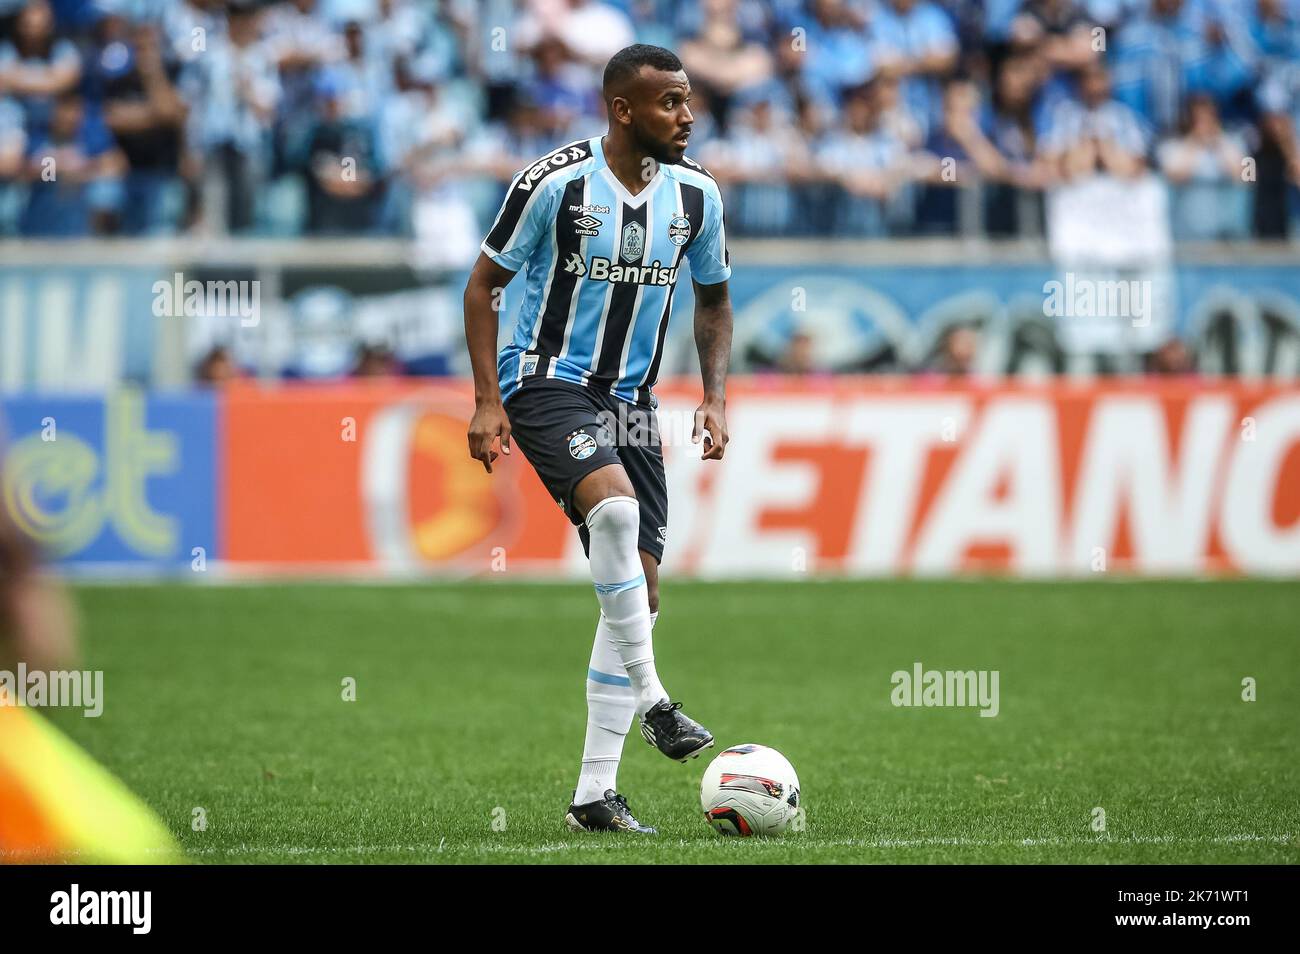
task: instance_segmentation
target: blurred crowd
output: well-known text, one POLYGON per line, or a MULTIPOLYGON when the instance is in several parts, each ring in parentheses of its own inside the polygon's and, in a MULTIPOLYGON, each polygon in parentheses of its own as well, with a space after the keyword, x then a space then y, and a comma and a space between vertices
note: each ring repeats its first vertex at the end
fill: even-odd
POLYGON ((1300 0, 195 0, 0 0, 0 235, 57 236, 200 233, 398 235, 426 241, 433 264, 462 265, 472 258, 511 173, 559 144, 604 130, 600 72, 610 54, 637 40, 667 46, 680 54, 694 87, 692 153, 723 183, 732 235, 1034 235, 1042 231, 1044 189, 1099 172, 1127 179, 1157 174, 1171 186, 1171 226, 1177 238, 1285 237, 1300 227, 1300 0))

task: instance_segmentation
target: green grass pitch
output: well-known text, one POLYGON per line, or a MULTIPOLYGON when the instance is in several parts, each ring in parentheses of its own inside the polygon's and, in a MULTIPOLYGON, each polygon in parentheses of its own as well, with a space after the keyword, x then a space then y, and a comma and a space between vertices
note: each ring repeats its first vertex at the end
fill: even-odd
POLYGON ((573 788, 585 723, 584 678, 597 609, 589 585, 487 583, 403 585, 77 586, 87 667, 105 670, 105 712, 98 720, 60 709, 55 721, 154 806, 196 862, 753 862, 1240 863, 1300 861, 1300 586, 1283 582, 976 582, 665 583, 655 643, 659 669, 671 693, 716 734, 720 748, 686 765, 669 762, 631 732, 618 782, 639 817, 661 829, 657 838, 570 835, 561 820, 573 788), (778 839, 726 839, 706 828, 698 803, 698 782, 709 758, 723 746, 749 741, 778 747, 798 768, 807 812, 805 831, 778 839), (891 674, 921 661, 927 669, 999 670, 1000 715, 982 719, 974 708, 897 708, 891 704, 891 674), (1257 701, 1242 701, 1243 678, 1257 679, 1257 701), (342 700, 344 677, 356 679, 356 702, 342 700), (196 807, 206 814, 206 830, 191 827, 196 807), (1105 831, 1092 830, 1097 807, 1105 811, 1105 831))

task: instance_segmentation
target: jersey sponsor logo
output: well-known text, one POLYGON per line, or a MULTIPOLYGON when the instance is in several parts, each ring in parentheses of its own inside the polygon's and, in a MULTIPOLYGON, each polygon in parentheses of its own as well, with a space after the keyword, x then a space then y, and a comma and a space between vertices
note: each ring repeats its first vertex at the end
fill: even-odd
POLYGON ((658 535, 657 540, 662 545, 666 545, 667 526, 662 526, 658 528, 658 535))
POLYGON ((677 246, 685 245, 691 235, 691 224, 686 216, 679 214, 670 219, 668 230, 668 237, 670 242, 677 246))
POLYGON ((608 258, 598 256, 591 259, 589 267, 584 266, 580 257, 575 253, 564 269, 590 280, 618 283, 664 286, 674 285, 677 281, 678 267, 663 267, 658 259, 649 265, 622 265, 614 263, 608 258))
POLYGON ((569 452, 574 459, 579 461, 587 459, 595 453, 597 447, 597 443, 594 437, 582 431, 572 433, 569 437, 568 442, 569 452))
POLYGON ((645 229, 637 222, 633 221, 626 224, 622 232, 620 258, 627 261, 639 260, 643 253, 645 245, 645 229))
POLYGON ((539 360, 539 355, 525 355, 522 361, 522 375, 527 376, 531 376, 536 370, 539 360))
POLYGON ((608 214, 611 210, 609 206, 596 204, 585 204, 583 205, 568 205, 568 211, 572 213, 587 214, 608 214))
POLYGON ((586 276, 587 270, 581 255, 577 252, 573 252, 565 264, 564 269, 566 273, 575 274, 579 277, 586 276))
POLYGON ((534 185, 551 169, 562 167, 572 161, 577 161, 587 157, 587 151, 575 146, 567 150, 561 150, 539 161, 527 172, 516 188, 524 192, 530 192, 534 185))
POLYGON ((580 235, 595 236, 599 234, 599 229, 603 223, 598 219, 591 216, 584 216, 574 220, 575 232, 580 235))

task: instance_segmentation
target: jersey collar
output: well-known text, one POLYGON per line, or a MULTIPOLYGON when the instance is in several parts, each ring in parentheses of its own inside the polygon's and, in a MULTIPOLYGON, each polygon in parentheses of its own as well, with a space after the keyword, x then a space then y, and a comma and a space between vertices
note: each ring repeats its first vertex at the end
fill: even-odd
POLYGON ((655 175, 637 195, 631 194, 610 168, 605 158, 602 142, 602 137, 598 136, 589 141, 592 155, 596 157, 599 165, 599 172, 611 186, 620 202, 632 208, 640 208, 655 191, 665 177, 661 162, 656 169, 655 175))

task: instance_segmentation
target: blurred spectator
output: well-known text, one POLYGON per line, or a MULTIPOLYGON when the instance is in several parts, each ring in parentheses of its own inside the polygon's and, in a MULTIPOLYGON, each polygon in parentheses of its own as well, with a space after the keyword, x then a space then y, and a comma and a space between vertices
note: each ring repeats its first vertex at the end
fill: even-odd
MULTIPOLYGON (((162 0, 158 24, 164 49, 164 58, 184 64, 194 63, 207 52, 210 41, 219 38, 225 29, 225 0, 162 0)), ((127 23, 129 4, 111 1, 99 5, 100 24, 109 17, 127 23)), ((140 21, 139 9, 135 8, 133 20, 140 21)))
POLYGON ((258 190, 271 171, 271 127, 280 93, 277 65, 272 48, 261 39, 261 12, 245 0, 230 5, 226 33, 211 39, 206 54, 196 60, 188 90, 192 106, 190 143, 195 152, 195 165, 207 164, 224 190, 224 206, 222 210, 228 231, 243 232, 252 228, 258 190))
POLYGON ((383 344, 378 345, 364 343, 359 346, 356 361, 350 376, 358 378, 378 378, 395 376, 401 373, 401 366, 391 348, 383 344))
POLYGON ((27 136, 25 130, 22 109, 15 101, 0 96, 0 194, 5 189, 7 184, 18 177, 23 170, 26 153, 27 136))
POLYGON ((530 98, 541 111, 544 129, 554 144, 543 150, 576 138, 593 135, 603 128, 604 107, 599 90, 590 73, 570 59, 562 42, 557 37, 545 37, 534 46, 532 53, 535 69, 534 80, 528 85, 530 98))
POLYGON ((978 354, 980 342, 979 330, 974 326, 960 323, 948 329, 943 336, 936 354, 929 369, 939 374, 951 376, 966 376, 973 372, 975 359, 978 354))
POLYGON ((143 22, 131 28, 129 44, 121 43, 122 60, 101 73, 104 118, 128 164, 119 214, 119 229, 127 235, 161 232, 171 224, 166 206, 169 191, 179 184, 182 136, 189 109, 175 85, 180 66, 163 61, 157 27, 143 22))
POLYGON ((810 154, 787 106, 765 97, 756 97, 737 112, 731 131, 724 137, 700 151, 716 179, 728 189, 728 225, 739 235, 783 235, 792 232, 797 209, 790 182, 806 176, 810 163, 810 154))
POLYGON ((416 260, 423 267, 444 268, 470 267, 477 256, 482 237, 467 187, 476 164, 465 148, 465 118, 437 84, 411 78, 405 63, 399 61, 397 75, 399 94, 389 101, 385 110, 385 168, 398 177, 390 186, 388 207, 395 212, 399 205, 408 210, 416 242, 416 260))
POLYGON ((392 89, 392 64, 383 58, 382 51, 372 38, 368 38, 363 23, 350 19, 343 28, 344 54, 342 60, 327 69, 331 79, 338 89, 339 107, 344 115, 350 119, 364 121, 373 118, 392 89))
MULTIPOLYGON (((1045 125, 1043 114, 1045 110, 1040 93, 1046 75, 1045 64, 1036 53, 1021 53, 1009 55, 1002 62, 995 80, 990 138, 1004 160, 1002 181, 989 184, 985 206, 986 229, 993 235, 1009 235, 1028 232, 1037 222, 1021 221, 1030 213, 1025 190, 1040 190, 1044 183, 1044 170, 1036 162, 1040 125, 1045 125)), ((1033 201, 1032 208, 1037 213, 1038 203, 1033 201)))
MULTIPOLYGON (((1150 0, 1146 13, 1124 23, 1114 47, 1116 97, 1143 117, 1160 136, 1175 133, 1181 118, 1183 101, 1191 92, 1206 92, 1213 96, 1225 114, 1236 115, 1254 78, 1253 45, 1240 19, 1224 12, 1229 8, 1208 0, 1150 0)), ((1241 5, 1251 0, 1235 0, 1241 5)))
POLYGON ((367 31, 374 41, 375 55, 381 62, 392 63, 403 60, 412 64, 412 69, 424 76, 445 80, 450 76, 456 60, 456 37, 439 22, 434 12, 435 5, 415 0, 378 0, 376 17, 367 27, 367 31))
POLYGON ((910 150, 919 148, 924 144, 925 134, 922 125, 902 101, 900 80, 893 76, 882 74, 874 79, 870 85, 871 95, 880 118, 880 128, 899 141, 910 150))
MULTIPOLYGON (((1300 224, 1300 3, 1295 0, 441 0, 0 0, 0 232, 49 217, 26 212, 25 157, 46 137, 59 97, 79 89, 84 113, 78 133, 62 127, 60 149, 97 149, 93 131, 101 123, 111 131, 125 163, 66 192, 41 188, 33 209, 62 196, 69 220, 54 231, 150 233, 180 225, 214 231, 435 233, 440 216, 447 236, 483 233, 513 172, 562 143, 603 129, 600 72, 610 54, 634 41, 662 43, 678 51, 695 86, 693 151, 725 185, 736 234, 877 235, 979 228, 992 235, 1039 235, 1043 188, 1083 175, 1142 175, 1155 141, 1157 167, 1174 188, 1173 216, 1180 237, 1241 235, 1241 197, 1253 194, 1256 235, 1282 237, 1300 224), (1234 149, 1252 153, 1258 180, 1244 191, 1228 182, 1226 164, 1234 149), (202 213, 182 218, 184 188, 195 211, 201 182, 202 213), (954 180, 937 177, 943 157, 953 159, 954 180)), ((459 258, 460 238, 441 244, 420 238, 418 252, 459 258)))
POLYGON ((762 41, 765 37, 745 36, 736 20, 738 0, 703 0, 704 22, 696 33, 682 42, 680 54, 683 65, 693 85, 707 91, 719 124, 725 128, 731 103, 736 94, 759 87, 773 75, 773 59, 762 41))
POLYGON ((461 46, 468 74, 482 90, 484 118, 490 122, 499 122, 504 118, 517 93, 520 80, 526 71, 518 41, 509 43, 507 27, 501 26, 517 20, 517 0, 479 0, 471 4, 446 4, 443 11, 450 17, 460 16, 455 26, 464 39, 461 46))
POLYGON ((1263 59, 1265 68, 1290 60, 1295 60, 1300 51, 1300 10, 1292 0, 1245 0, 1246 14, 1250 36, 1258 52, 1263 59))
POLYGON ((20 12, 28 0, 0 0, 0 40, 13 34, 14 25, 20 12))
POLYGON ((815 361, 815 345, 813 336, 808 330, 800 329, 793 332, 787 341, 785 349, 778 359, 777 369, 786 374, 803 375, 814 373, 817 369, 815 361))
POLYGON ((199 361, 195 370, 195 379, 199 384, 219 386, 244 376, 225 345, 214 345, 199 361))
POLYGON ((777 50, 783 72, 796 75, 802 92, 824 106, 838 106, 845 91, 865 84, 876 72, 875 58, 865 29, 865 19, 843 0, 809 0, 808 6, 811 16, 788 16, 783 20, 777 50))
MULTIPOLYGON (((546 116, 536 102, 520 91, 514 96, 504 123, 485 133, 482 144, 484 155, 480 166, 496 179, 508 183, 518 170, 553 148, 556 144, 550 134, 546 116)), ((494 201, 499 205, 500 195, 494 195, 494 201)))
POLYGON ((1010 37, 1012 44, 1019 49, 1037 49, 1052 68, 1073 70, 1081 68, 1092 62, 1095 56, 1092 20, 1076 0, 1026 0, 1010 26, 1010 37))
POLYGON ((1150 0, 1086 0, 1082 5, 1091 20, 1108 31, 1118 31, 1124 23, 1133 21, 1149 6, 1150 0))
POLYGON ((325 73, 318 82, 315 124, 310 136, 303 165, 308 178, 309 217, 308 231, 316 234, 369 232, 374 229, 380 205, 382 183, 379 176, 378 152, 374 126, 368 117, 350 113, 347 106, 347 91, 336 76, 325 73))
POLYGON ((1000 180, 1006 177, 1007 163, 990 140, 983 126, 978 89, 968 78, 952 78, 945 85, 942 118, 940 126, 932 131, 925 145, 929 166, 925 178, 928 184, 922 194, 918 220, 923 231, 953 233, 958 230, 959 216, 955 187, 975 189, 983 180, 1000 180))
POLYGON ((30 0, 15 17, 13 40, 0 43, 0 92, 7 92, 18 100, 24 110, 28 132, 42 133, 50 121, 55 97, 75 89, 81 77, 81 58, 75 46, 69 39, 56 37, 53 11, 47 0, 30 0))
POLYGON ((1197 94, 1190 100, 1183 135, 1160 144, 1157 153, 1160 168, 1174 189, 1173 222, 1176 237, 1190 239, 1244 238, 1249 232, 1249 192, 1243 180, 1246 149, 1240 138, 1223 131, 1215 101, 1208 94, 1197 94))
POLYGON ((1163 375, 1183 375, 1192 373, 1195 369, 1193 355, 1186 345, 1181 339, 1171 338, 1146 357, 1146 366, 1148 373, 1163 375))
POLYGON ((816 156, 821 176, 836 188, 831 194, 831 218, 835 235, 864 237, 885 235, 888 223, 902 227, 910 226, 910 219, 906 145, 880 126, 880 103, 869 85, 853 90, 846 98, 845 109, 846 128, 830 132, 816 156))
POLYGON ((940 80, 954 69, 957 61, 958 45, 952 22, 939 6, 927 0, 881 0, 871 21, 873 46, 879 57, 879 69, 883 74, 901 79, 903 101, 926 132, 938 121, 940 109, 940 80))
POLYGON ((1297 188, 1300 182, 1300 63, 1290 61, 1272 66, 1257 91, 1260 142, 1256 157, 1256 194, 1254 221, 1256 235, 1267 238, 1280 238, 1286 236, 1299 206, 1297 188))
POLYGON ((58 96, 47 128, 31 137, 27 160, 28 199, 20 224, 21 234, 31 237, 73 237, 87 235, 92 231, 92 216, 101 217, 107 214, 102 189, 97 193, 95 188, 122 174, 123 161, 108 132, 98 121, 87 116, 81 96, 73 91, 58 96))
POLYGON ((274 6, 266 14, 266 41, 278 65, 281 91, 275 132, 276 172, 283 171, 292 157, 302 154, 313 127, 316 83, 320 69, 343 59, 344 41, 317 12, 318 0, 292 0, 274 6))
POLYGON ((1111 97, 1109 73, 1103 64, 1095 62, 1080 71, 1078 81, 1078 99, 1061 101, 1050 115, 1048 127, 1040 143, 1040 156, 1049 178, 1067 181, 1106 172, 1120 178, 1133 178, 1145 172, 1148 136, 1139 117, 1129 108, 1111 97))
POLYGON ((545 39, 554 39, 560 42, 571 59, 588 69, 594 77, 598 77, 609 59, 621 49, 635 42, 635 35, 631 22, 624 12, 609 4, 595 0, 528 0, 528 10, 516 25, 513 34, 521 49, 528 52, 545 39))

